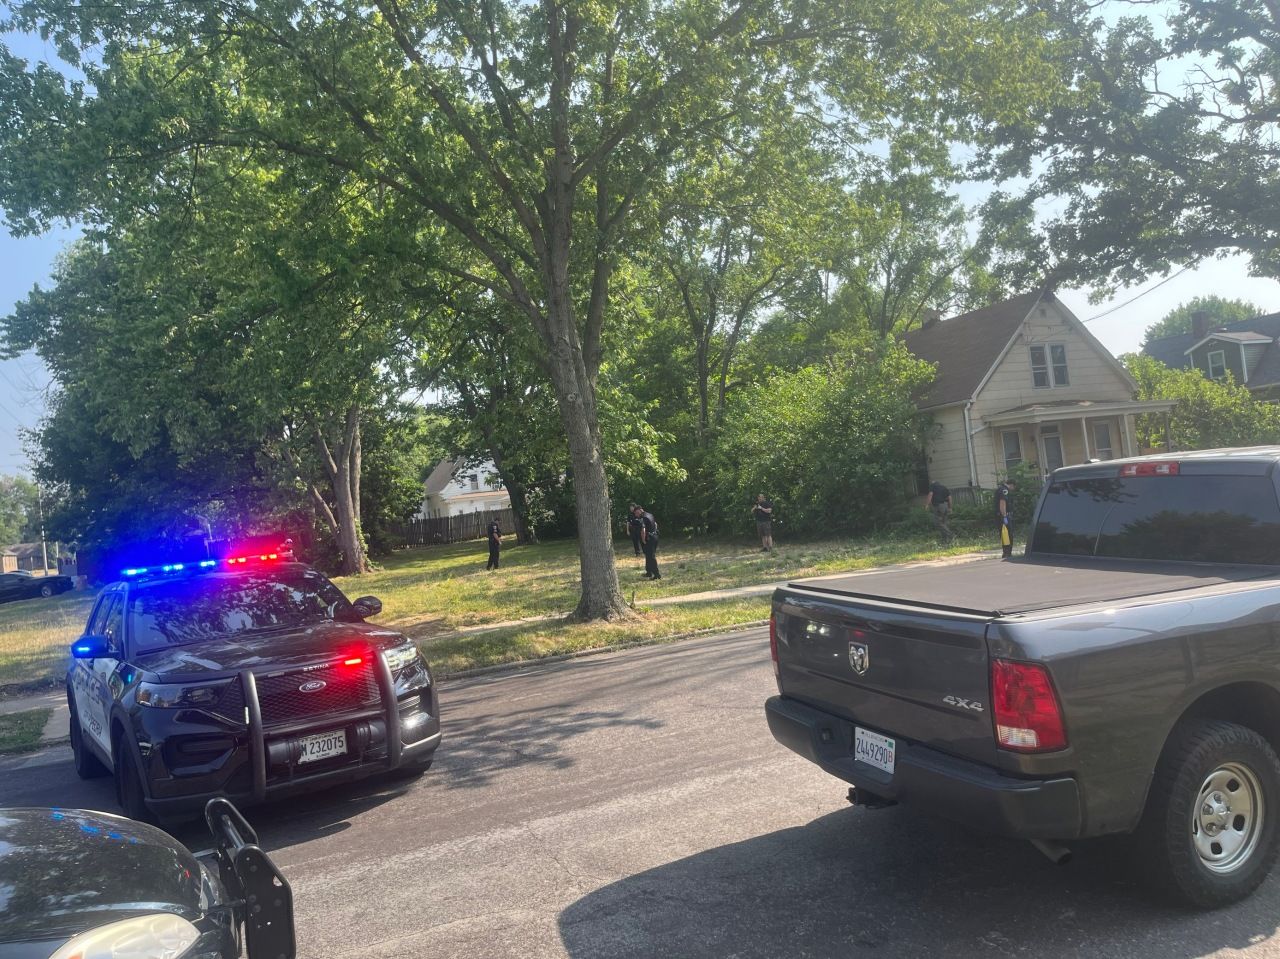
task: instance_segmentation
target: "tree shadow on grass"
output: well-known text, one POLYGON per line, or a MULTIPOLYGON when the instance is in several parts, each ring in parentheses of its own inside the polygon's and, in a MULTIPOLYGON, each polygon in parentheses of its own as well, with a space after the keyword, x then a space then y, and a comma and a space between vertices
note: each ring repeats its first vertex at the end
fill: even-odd
POLYGON ((1119 859, 1127 847, 1114 841, 1082 844, 1070 866, 1054 867, 1027 844, 979 835, 900 807, 884 811, 841 810, 801 826, 718 847, 626 878, 588 894, 560 913, 559 928, 567 954, 575 959, 640 959, 644 957, 749 957, 948 956, 1148 956, 1186 959, 1213 954, 1224 948, 1244 949, 1276 933, 1280 883, 1272 878, 1251 900, 1208 915, 1176 909, 1151 898, 1119 859))

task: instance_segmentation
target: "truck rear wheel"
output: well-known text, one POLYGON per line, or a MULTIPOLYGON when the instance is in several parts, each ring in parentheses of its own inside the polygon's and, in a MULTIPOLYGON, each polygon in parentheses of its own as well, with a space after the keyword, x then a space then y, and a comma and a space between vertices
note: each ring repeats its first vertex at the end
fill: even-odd
POLYGON ((1254 891, 1270 873, 1277 856, 1277 818, 1280 814, 1280 760, 1268 742, 1254 730, 1231 722, 1194 719, 1176 727, 1158 763, 1139 834, 1147 853, 1142 864, 1154 885, 1177 900, 1199 908, 1212 908, 1240 900, 1254 891))

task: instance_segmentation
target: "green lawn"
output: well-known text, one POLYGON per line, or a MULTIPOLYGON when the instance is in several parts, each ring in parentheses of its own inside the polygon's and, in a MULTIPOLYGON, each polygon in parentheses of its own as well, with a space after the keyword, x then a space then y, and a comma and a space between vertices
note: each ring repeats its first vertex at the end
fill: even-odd
POLYGON ((7 686, 31 686, 54 683, 64 675, 69 661, 69 649, 74 640, 80 637, 96 592, 66 592, 47 599, 39 598, 0 604, 0 690, 7 686))
MULTIPOLYGON (((629 541, 621 543, 616 555, 624 595, 637 609, 636 615, 620 623, 572 624, 560 618, 529 623, 514 623, 534 617, 564 617, 577 601, 578 569, 576 543, 569 540, 519 548, 508 540, 500 570, 486 573, 484 543, 403 550, 382 561, 382 568, 366 576, 335 579, 350 597, 373 594, 385 603, 377 622, 402 630, 419 642, 444 672, 619 643, 654 641, 703 629, 727 627, 767 617, 767 597, 645 607, 653 599, 963 553, 991 546, 986 542, 962 540, 944 550, 929 538, 841 540, 779 545, 773 553, 763 553, 747 542, 663 539, 659 557, 664 579, 651 583, 643 578, 643 559, 633 557, 629 541), (494 631, 464 636, 453 635, 459 628, 512 623, 494 631)), ((55 597, 0 605, 0 689, 55 684, 65 672, 70 644, 81 632, 94 594, 70 593, 55 597)))
POLYGON ((45 707, 8 714, 0 714, 0 754, 20 753, 32 751, 39 746, 41 734, 52 712, 51 708, 45 707))
POLYGON ((629 542, 620 543, 616 555, 624 596, 640 610, 635 617, 618 623, 578 624, 557 619, 514 624, 518 620, 570 613, 577 600, 578 568, 576 544, 570 541, 504 549, 501 570, 487 573, 482 543, 405 550, 384 561, 382 570, 363 577, 336 580, 349 595, 376 594, 385 604, 379 622, 400 629, 418 641, 435 666, 445 672, 620 643, 653 642, 703 629, 726 628, 768 617, 768 597, 645 607, 654 599, 965 553, 990 546, 986 542, 960 541, 945 550, 932 540, 833 540, 782 546, 767 554, 742 542, 664 539, 659 555, 663 579, 652 583, 643 578, 643 560, 633 556, 629 542), (497 623, 513 624, 495 630, 461 636, 453 635, 457 629, 497 623))

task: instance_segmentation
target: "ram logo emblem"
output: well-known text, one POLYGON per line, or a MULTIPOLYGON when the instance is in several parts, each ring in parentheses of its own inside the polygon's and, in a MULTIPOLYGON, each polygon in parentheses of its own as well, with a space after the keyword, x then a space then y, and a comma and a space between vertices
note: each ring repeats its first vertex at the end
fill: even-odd
POLYGON ((856 674, 860 676, 865 675, 869 667, 869 651, 867 645, 863 643, 853 642, 849 642, 849 659, 851 667, 856 674))

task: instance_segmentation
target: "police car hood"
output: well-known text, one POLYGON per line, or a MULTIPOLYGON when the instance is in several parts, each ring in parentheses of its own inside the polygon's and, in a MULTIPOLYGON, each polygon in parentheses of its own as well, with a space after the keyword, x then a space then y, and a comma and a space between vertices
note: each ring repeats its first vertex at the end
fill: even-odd
POLYGON ((366 623, 326 621, 301 628, 247 634, 172 647, 140 654, 135 661, 140 668, 166 681, 177 681, 187 678, 210 678, 215 675, 233 673, 241 670, 269 668, 275 670, 324 662, 338 657, 378 651, 408 642, 402 634, 366 623))
POLYGON ((15 943, 53 943, 46 956, 63 941, 92 928, 140 914, 167 911, 193 919, 200 911, 201 872, 195 859, 187 849, 163 831, 123 817, 80 809, 0 808, 0 945, 0 955, 25 954, 15 943))

